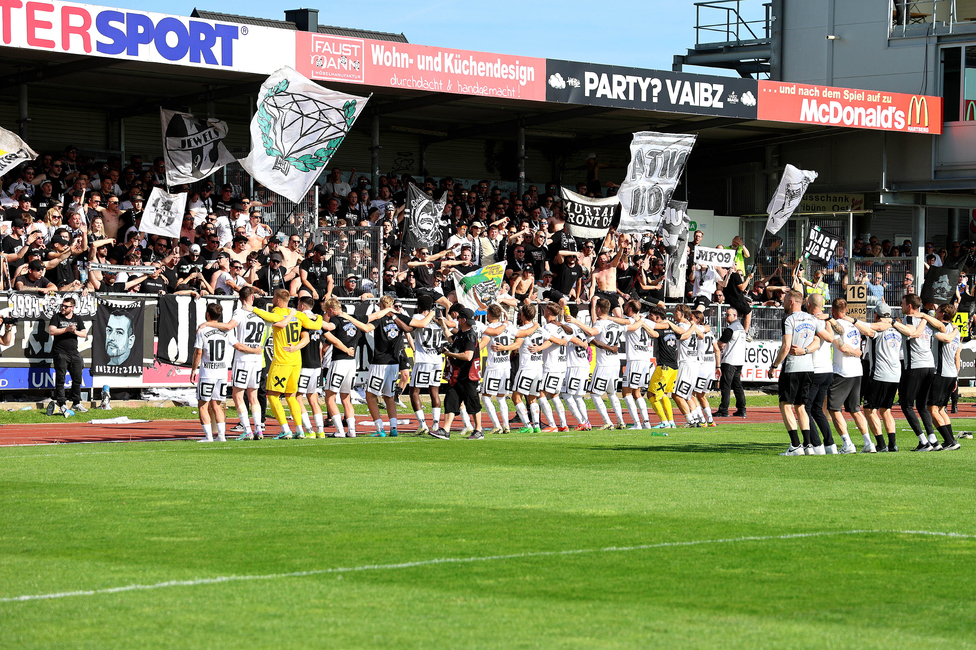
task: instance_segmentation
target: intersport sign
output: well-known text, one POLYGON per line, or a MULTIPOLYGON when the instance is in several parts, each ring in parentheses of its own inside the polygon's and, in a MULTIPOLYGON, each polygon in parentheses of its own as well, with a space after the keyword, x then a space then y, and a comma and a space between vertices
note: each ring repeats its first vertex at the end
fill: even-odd
POLYGON ((258 26, 221 22, 149 12, 117 9, 77 3, 0 0, 0 43, 5 46, 86 55, 257 73, 270 73, 284 65, 294 65, 295 32, 258 26))

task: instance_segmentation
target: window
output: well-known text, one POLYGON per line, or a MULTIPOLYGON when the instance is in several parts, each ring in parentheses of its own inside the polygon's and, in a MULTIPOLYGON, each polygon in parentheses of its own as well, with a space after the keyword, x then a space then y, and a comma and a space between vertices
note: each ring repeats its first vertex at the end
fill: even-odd
POLYGON ((942 88, 942 93, 944 101, 944 121, 948 122, 959 121, 960 117, 961 55, 961 48, 957 47, 942 48, 941 55, 942 77, 943 81, 942 88))

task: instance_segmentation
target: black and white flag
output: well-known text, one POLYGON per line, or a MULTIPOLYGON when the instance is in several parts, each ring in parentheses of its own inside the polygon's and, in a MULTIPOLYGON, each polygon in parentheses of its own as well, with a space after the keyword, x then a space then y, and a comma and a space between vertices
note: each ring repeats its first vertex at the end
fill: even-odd
POLYGON ((168 186, 197 182, 236 160, 233 156, 222 143, 228 132, 227 124, 221 120, 199 118, 191 114, 161 109, 160 113, 163 137, 163 146, 166 174, 166 182, 168 186))
POLYGON ((784 170, 780 183, 774 196, 767 207, 768 218, 766 227, 767 231, 774 234, 779 232, 797 208, 810 184, 815 181, 818 176, 817 172, 801 170, 788 163, 784 170))
POLYGON ((144 361, 143 357, 145 302, 141 300, 127 303, 116 303, 99 300, 97 306, 93 336, 91 371, 93 375, 118 376, 142 376, 144 361))
POLYGON ((736 250, 732 249, 724 249, 703 247, 699 245, 695 247, 695 253, 694 264, 713 267, 730 268, 735 266, 735 258, 736 250))
POLYGON ((809 258, 822 264, 827 264, 829 260, 833 255, 836 248, 840 242, 840 238, 834 236, 826 232, 821 230, 819 226, 813 226, 809 231, 805 249, 805 257, 809 258))
POLYGON ((682 298, 684 294, 685 278, 687 270, 687 247, 689 239, 690 219, 687 212, 688 203, 683 201, 670 201, 667 208, 663 212, 662 234, 664 246, 667 252, 665 256, 666 274, 666 296, 672 298, 682 298))
POLYGON ((634 133, 631 145, 631 161, 628 166, 627 174, 617 193, 621 206, 621 216, 618 232, 625 233, 657 232, 661 224, 661 217, 668 205, 679 181, 696 140, 696 135, 647 132, 634 133))
POLYGON ((620 202, 619 197, 595 198, 587 197, 561 186, 562 206, 566 222, 565 227, 568 234, 574 237, 602 241, 608 232, 619 209, 620 202))
POLYGON ((179 238, 187 199, 187 193, 171 194, 156 186, 152 190, 140 223, 140 230, 148 234, 155 234, 173 238, 179 238))
POLYGON ((404 231, 402 249, 408 253, 419 247, 432 247, 440 242, 441 232, 438 226, 441 214, 446 204, 446 193, 443 200, 435 203, 433 199, 413 184, 409 184, 407 202, 404 212, 404 220, 403 225, 404 231))
POLYGON ((960 269, 954 268, 931 266, 926 273, 920 296, 922 303, 945 304, 955 302, 955 295, 959 280, 960 269))

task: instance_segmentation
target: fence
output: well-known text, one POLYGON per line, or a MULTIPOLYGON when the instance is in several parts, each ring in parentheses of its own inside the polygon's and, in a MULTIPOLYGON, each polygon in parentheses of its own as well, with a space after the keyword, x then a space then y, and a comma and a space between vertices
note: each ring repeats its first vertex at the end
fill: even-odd
MULTIPOLYGON (((287 234, 310 232, 318 226, 319 202, 319 185, 313 185, 306 194, 302 201, 296 204, 287 198, 269 190, 253 179, 250 175, 237 161, 222 168, 223 184, 233 185, 235 195, 248 194, 252 199, 252 207, 258 204, 263 206, 264 220, 274 232, 280 232, 287 234)), ((247 156, 248 152, 234 152, 235 157, 242 158, 247 156)))
POLYGON ((366 289, 378 297, 383 293, 383 253, 381 249, 382 237, 378 228, 355 227, 337 228, 316 228, 312 235, 315 243, 324 245, 327 250, 324 257, 334 270, 334 281, 337 288, 350 273, 356 276, 358 287, 366 289))

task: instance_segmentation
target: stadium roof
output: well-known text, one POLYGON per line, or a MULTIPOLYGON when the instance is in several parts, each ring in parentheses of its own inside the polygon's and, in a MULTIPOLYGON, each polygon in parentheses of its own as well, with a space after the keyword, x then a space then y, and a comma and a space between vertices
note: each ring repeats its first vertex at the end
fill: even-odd
MULTIPOLYGON (((291 30, 297 30, 298 26, 293 21, 261 18, 201 10, 195 8, 191 14, 191 17, 217 21, 260 26, 291 30)), ((385 41, 406 43, 410 41, 402 34, 397 34, 370 30, 323 25, 318 25, 318 33, 357 38, 366 38, 385 41)))

